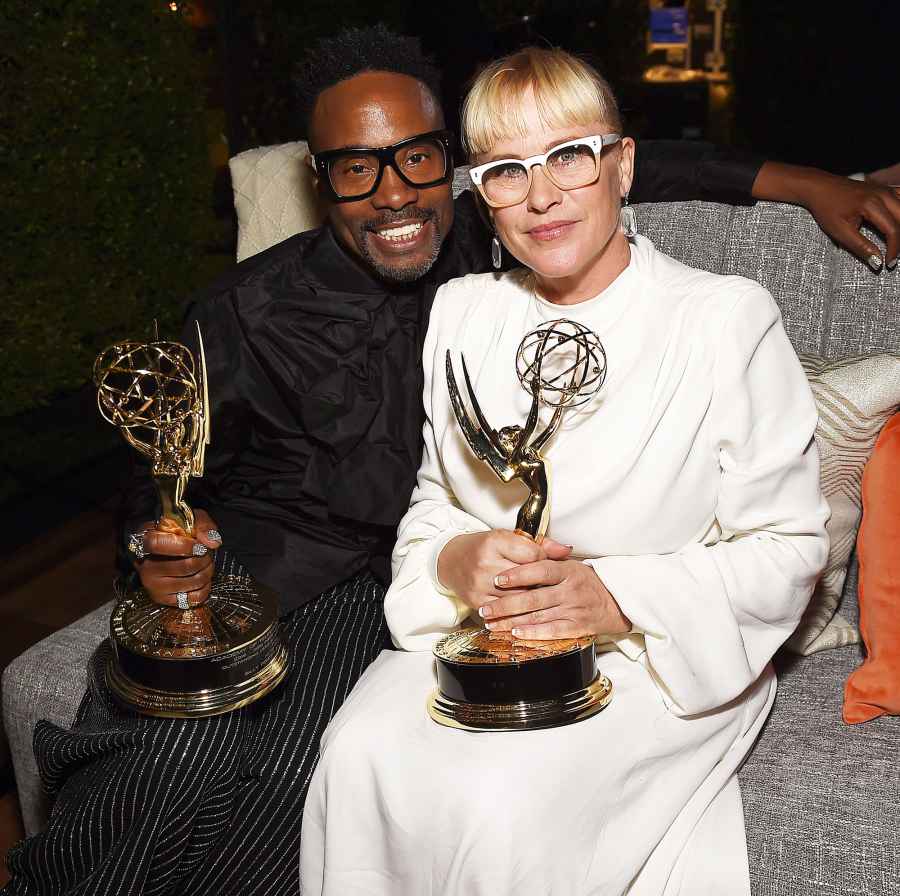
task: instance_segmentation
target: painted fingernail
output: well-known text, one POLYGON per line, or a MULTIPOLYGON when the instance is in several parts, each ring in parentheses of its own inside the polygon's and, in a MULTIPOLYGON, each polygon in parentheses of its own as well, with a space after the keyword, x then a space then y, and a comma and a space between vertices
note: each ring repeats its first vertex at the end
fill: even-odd
POLYGON ((199 543, 195 543, 192 548, 193 555, 198 557, 205 556, 208 552, 208 548, 204 545, 199 543))
POLYGON ((507 584, 509 580, 507 575, 501 575, 503 574, 495 576, 494 581, 495 586, 501 587, 507 584))
POLYGON ((497 623, 493 623, 489 622, 485 624, 485 626, 488 630, 493 630, 497 627, 497 623))
POLYGON ((888 270, 893 270, 897 265, 900 260, 900 256, 894 258, 891 262, 887 263, 886 266, 888 270))
POLYGON ((522 630, 518 628, 512 628, 511 633, 514 637, 518 637, 522 634, 522 630))
POLYGON ((878 273, 881 269, 883 265, 883 260, 881 256, 877 254, 871 254, 868 259, 868 263, 874 272, 878 273))
POLYGON ((222 538, 219 531, 215 529, 210 529, 212 530, 208 530, 207 535, 210 540, 221 542, 222 538))
POLYGON ((479 608, 479 614, 482 618, 486 618, 492 615, 492 609, 488 606, 483 606, 479 608))

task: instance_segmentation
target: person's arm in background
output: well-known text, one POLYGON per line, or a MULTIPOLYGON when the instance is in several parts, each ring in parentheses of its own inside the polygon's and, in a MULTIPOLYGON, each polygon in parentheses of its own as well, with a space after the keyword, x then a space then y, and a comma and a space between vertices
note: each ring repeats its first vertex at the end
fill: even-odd
POLYGON ((877 274, 885 263, 890 271, 896 266, 900 252, 900 197, 896 189, 871 179, 861 181, 831 174, 817 169, 767 161, 761 168, 754 184, 753 192, 754 198, 796 204, 807 208, 824 232, 870 266, 877 274), (885 253, 859 231, 864 222, 883 235, 886 242, 885 253))
POLYGON ((631 202, 686 201, 697 200, 748 206, 758 199, 801 205, 809 211, 826 234, 866 263, 877 273, 885 261, 892 270, 900 253, 900 198, 895 190, 875 180, 856 181, 816 169, 770 161, 752 153, 699 141, 644 140, 638 142, 635 163, 635 174, 630 197, 631 202), (864 221, 884 235, 886 243, 885 254, 858 230, 864 221))
POLYGON ((754 182, 766 160, 758 155, 740 150, 721 147, 702 141, 648 139, 637 141, 633 182, 629 198, 631 202, 709 201, 738 205, 752 205, 755 201, 752 192, 754 182))
POLYGON ((862 175, 859 179, 866 181, 894 187, 895 190, 900 189, 900 163, 899 163, 862 175))

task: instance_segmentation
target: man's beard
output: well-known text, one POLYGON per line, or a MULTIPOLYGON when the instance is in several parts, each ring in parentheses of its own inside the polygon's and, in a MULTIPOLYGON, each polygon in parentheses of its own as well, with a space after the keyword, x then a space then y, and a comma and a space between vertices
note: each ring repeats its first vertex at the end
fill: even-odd
POLYGON ((410 283, 424 276, 434 264, 440 252, 442 241, 437 224, 437 216, 434 210, 415 208, 394 212, 387 212, 377 218, 364 222, 358 226, 356 241, 365 262, 383 279, 399 283, 410 283), (411 219, 421 220, 424 224, 431 220, 432 226, 431 246, 427 257, 419 263, 403 266, 386 263, 375 256, 371 248, 372 231, 390 224, 411 219))

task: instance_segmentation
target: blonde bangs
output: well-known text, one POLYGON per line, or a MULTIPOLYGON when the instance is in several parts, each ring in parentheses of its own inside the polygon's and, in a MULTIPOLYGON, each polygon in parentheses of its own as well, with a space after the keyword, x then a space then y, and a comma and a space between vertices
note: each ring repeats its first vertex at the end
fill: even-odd
POLYGON ((464 102, 462 113, 463 146, 471 158, 488 153, 497 142, 515 136, 527 136, 528 132, 522 111, 524 98, 530 87, 533 91, 538 112, 544 126, 551 130, 574 125, 586 125, 599 121, 616 131, 621 131, 621 120, 616 100, 607 82, 589 65, 562 50, 529 47, 492 63, 477 76, 464 102))

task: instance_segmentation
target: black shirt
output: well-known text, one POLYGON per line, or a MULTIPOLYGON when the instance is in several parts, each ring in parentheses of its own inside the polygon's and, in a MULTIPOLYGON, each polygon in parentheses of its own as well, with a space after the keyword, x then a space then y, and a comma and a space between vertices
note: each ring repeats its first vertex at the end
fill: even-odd
MULTIPOLYGON (((182 340, 195 349, 195 321, 200 325, 207 362, 212 434, 203 478, 191 480, 188 502, 207 509, 222 531, 225 547, 236 554, 256 578, 279 592, 282 612, 288 612, 367 567, 386 584, 390 579, 389 561, 399 521, 407 509, 420 459, 423 418, 421 353, 436 288, 453 277, 490 270, 489 238, 470 192, 457 198, 454 225, 431 272, 409 287, 382 282, 338 244, 328 226, 295 236, 239 264, 190 305, 182 340)), ((634 201, 695 198, 747 202, 760 160, 737 157, 703 145, 664 144, 643 142, 632 195, 634 201)), ((152 488, 145 468, 137 472, 126 508, 130 525, 156 516, 152 488)))

